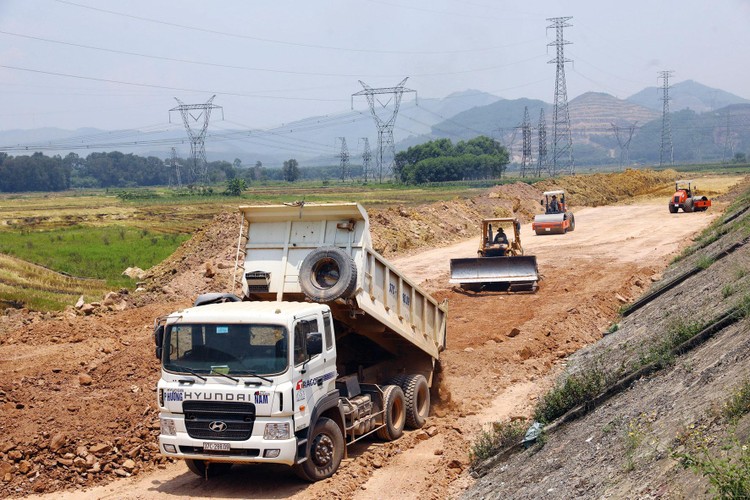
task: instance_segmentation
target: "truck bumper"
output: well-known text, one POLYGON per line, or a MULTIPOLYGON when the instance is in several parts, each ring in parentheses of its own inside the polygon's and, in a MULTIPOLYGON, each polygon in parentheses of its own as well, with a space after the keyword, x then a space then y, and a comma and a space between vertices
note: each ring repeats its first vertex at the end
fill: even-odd
POLYGON ((293 432, 293 424, 291 420, 267 419, 257 419, 254 424, 252 434, 249 439, 241 441, 225 441, 219 440, 197 439, 190 437, 185 428, 183 419, 178 416, 163 413, 160 418, 172 420, 176 431, 175 435, 166 435, 162 425, 162 432, 159 436, 159 448, 163 455, 180 459, 193 459, 222 462, 245 463, 277 463, 289 465, 294 465, 296 460, 297 442, 293 432), (263 435, 266 423, 283 423, 288 422, 290 427, 291 439, 264 439, 263 435))

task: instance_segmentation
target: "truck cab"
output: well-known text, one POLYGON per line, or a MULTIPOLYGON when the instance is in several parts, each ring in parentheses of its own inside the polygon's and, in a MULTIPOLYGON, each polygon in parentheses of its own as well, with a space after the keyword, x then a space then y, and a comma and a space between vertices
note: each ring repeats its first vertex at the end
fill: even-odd
POLYGON ((321 412, 321 401, 328 397, 332 399, 331 407, 337 406, 339 393, 336 387, 336 353, 330 309, 326 305, 305 303, 228 302, 195 307, 179 311, 165 318, 157 334, 161 336, 161 348, 156 348, 162 359, 162 377, 158 384, 158 396, 161 413, 160 449, 167 455, 188 460, 189 466, 208 456, 221 460, 282 463, 294 466, 300 453, 295 433, 308 427, 314 410, 321 412))

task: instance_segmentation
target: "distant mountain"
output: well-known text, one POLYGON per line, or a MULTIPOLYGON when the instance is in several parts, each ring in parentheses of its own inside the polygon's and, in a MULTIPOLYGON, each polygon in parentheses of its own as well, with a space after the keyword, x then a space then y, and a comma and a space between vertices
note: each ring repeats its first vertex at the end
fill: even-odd
MULTIPOLYGON (((670 111, 674 112, 684 109, 690 109, 697 112, 704 112, 719 109, 734 104, 741 104, 750 103, 750 101, 746 99, 725 91, 706 86, 692 80, 687 80, 671 86, 669 90, 670 104, 670 111)), ((649 87, 629 97, 627 101, 661 112, 663 104, 663 90, 659 87, 649 87)))
MULTIPOLYGON (((336 155, 341 151, 339 137, 345 137, 353 162, 363 149, 362 138, 367 137, 372 151, 376 148, 377 130, 369 110, 361 102, 356 111, 308 118, 288 123, 271 130, 248 130, 228 129, 219 121, 212 121, 205 140, 206 153, 209 161, 220 160, 232 161, 237 157, 246 165, 254 165, 257 160, 270 167, 281 166, 284 160, 295 157, 303 165, 329 165, 338 162, 336 155)), ((166 125, 150 131, 127 130, 111 131, 92 129, 65 130, 48 128, 43 129, 0 131, 0 151, 5 147, 13 147, 9 154, 14 155, 27 154, 23 148, 27 145, 29 153, 41 149, 46 155, 60 154, 64 156, 71 150, 84 157, 94 151, 118 151, 165 159, 170 157, 172 145, 176 147, 178 157, 188 157, 190 150, 185 131, 178 124, 166 125), (91 148, 72 149, 91 144, 91 148)), ((497 101, 500 97, 474 90, 453 93, 442 99, 431 98, 407 99, 401 105, 394 130, 395 141, 428 133, 433 125, 463 111, 497 101)))

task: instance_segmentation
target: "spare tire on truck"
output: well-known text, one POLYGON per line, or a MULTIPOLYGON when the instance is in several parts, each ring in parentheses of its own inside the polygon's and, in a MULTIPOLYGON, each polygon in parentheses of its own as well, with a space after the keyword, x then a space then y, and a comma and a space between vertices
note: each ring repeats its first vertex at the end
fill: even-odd
POLYGON ((309 253, 302 262, 299 274, 299 280, 300 288, 307 298, 316 302, 329 302, 340 298, 347 299, 354 293, 357 281, 357 272, 356 265, 351 257, 342 249, 335 247, 320 247, 309 253))

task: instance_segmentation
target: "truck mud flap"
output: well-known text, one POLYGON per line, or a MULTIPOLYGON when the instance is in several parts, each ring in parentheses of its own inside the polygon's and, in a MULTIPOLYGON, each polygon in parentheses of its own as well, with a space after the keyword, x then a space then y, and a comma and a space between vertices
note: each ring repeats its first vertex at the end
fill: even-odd
POLYGON ((451 273, 450 283, 457 284, 467 290, 498 289, 510 291, 533 291, 539 278, 536 256, 517 256, 515 257, 495 257, 452 259, 450 263, 451 273))

